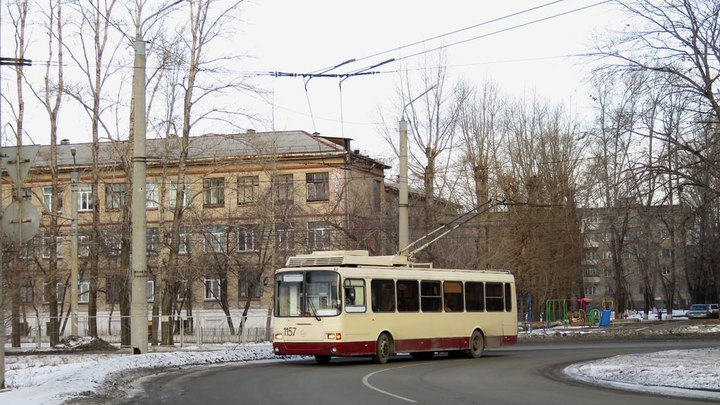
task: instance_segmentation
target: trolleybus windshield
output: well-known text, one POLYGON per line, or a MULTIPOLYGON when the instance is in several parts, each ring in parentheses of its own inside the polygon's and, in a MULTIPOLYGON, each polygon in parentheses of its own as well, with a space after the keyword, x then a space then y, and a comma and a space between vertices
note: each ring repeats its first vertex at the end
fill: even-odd
POLYGON ((339 276, 336 272, 317 270, 311 271, 283 272, 276 275, 275 317, 313 317, 318 318, 326 316, 336 316, 340 314, 339 285, 339 276))

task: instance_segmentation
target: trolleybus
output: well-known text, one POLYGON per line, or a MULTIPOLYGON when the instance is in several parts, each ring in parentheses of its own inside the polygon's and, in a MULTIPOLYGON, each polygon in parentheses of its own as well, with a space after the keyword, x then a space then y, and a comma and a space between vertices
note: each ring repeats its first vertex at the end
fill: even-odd
POLYGON ((273 350, 276 355, 313 355, 318 363, 328 363, 333 356, 371 356, 376 363, 386 363, 394 353, 407 353, 418 358, 431 358, 437 351, 477 358, 487 349, 517 343, 517 314, 514 276, 507 271, 434 269, 409 262, 406 256, 369 256, 367 251, 327 251, 289 257, 285 267, 276 271, 273 328, 273 350))

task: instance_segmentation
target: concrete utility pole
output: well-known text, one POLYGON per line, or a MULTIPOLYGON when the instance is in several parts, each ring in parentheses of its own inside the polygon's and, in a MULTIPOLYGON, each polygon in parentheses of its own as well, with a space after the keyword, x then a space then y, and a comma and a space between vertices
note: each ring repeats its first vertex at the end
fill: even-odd
POLYGON ((134 135, 132 165, 132 205, 131 218, 132 223, 131 304, 131 344, 134 354, 146 353, 148 347, 147 326, 147 303, 146 299, 147 273, 146 234, 146 158, 145 154, 146 122, 145 110, 146 106, 145 95, 145 84, 146 44, 138 32, 134 44, 135 56, 134 60, 133 93, 134 104, 133 109, 134 119, 133 123, 134 135))
POLYGON ((409 216, 408 209, 409 205, 408 176, 408 151, 407 122, 405 119, 405 112, 406 108, 433 89, 437 85, 434 85, 429 88, 406 104, 403 108, 401 119, 399 123, 399 133, 400 141, 399 150, 400 154, 399 173, 399 227, 398 231, 399 239, 398 254, 407 255, 406 251, 409 243, 409 216))
POLYGON ((78 336, 78 222, 78 174, 76 164, 76 147, 70 149, 73 160, 73 168, 71 174, 71 253, 70 301, 71 309, 71 335, 78 336))
POLYGON ((134 42, 134 47, 133 100, 133 123, 134 135, 132 165, 133 169, 132 178, 132 208, 131 215, 132 227, 131 298, 131 346, 134 354, 147 353, 148 345, 147 275, 146 226, 146 131, 146 43, 142 37, 144 24, 172 7, 181 3, 186 0, 178 0, 163 7, 140 22, 134 42))
MULTIPOLYGON (((0 390, 5 388, 5 319, 3 285, 4 276, 3 272, 4 262, 3 254, 2 237, 0 237, 0 390)), ((4 162, 5 157, 4 154, 0 153, 0 222, 3 218, 2 195, 4 162)))

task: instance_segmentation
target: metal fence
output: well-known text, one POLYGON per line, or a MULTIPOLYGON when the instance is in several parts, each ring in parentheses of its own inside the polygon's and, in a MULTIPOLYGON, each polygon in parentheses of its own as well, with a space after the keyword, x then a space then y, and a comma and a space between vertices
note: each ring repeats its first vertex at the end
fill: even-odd
MULTIPOLYGON (((272 319, 264 310, 262 315, 257 311, 244 317, 240 314, 231 314, 232 329, 227 317, 216 312, 209 312, 195 311, 192 316, 173 317, 173 327, 174 344, 179 345, 192 345, 238 343, 253 343, 271 341, 271 325, 272 319)), ((20 321, 21 337, 21 343, 25 345, 47 346, 49 342, 49 316, 42 315, 24 318, 20 321)), ((124 317, 113 315, 104 314, 97 316, 97 336, 108 343, 121 344, 121 321, 124 317)), ((153 324, 157 325, 156 339, 159 344, 164 324, 159 317, 155 318, 147 317, 149 343, 153 341, 153 324)), ((83 336, 89 336, 89 316, 78 315, 78 335, 83 336)), ((59 321, 61 339, 70 336, 71 330, 70 319, 63 317, 59 321)), ((10 341, 11 327, 10 319, 8 317, 5 321, 8 342, 10 341)))

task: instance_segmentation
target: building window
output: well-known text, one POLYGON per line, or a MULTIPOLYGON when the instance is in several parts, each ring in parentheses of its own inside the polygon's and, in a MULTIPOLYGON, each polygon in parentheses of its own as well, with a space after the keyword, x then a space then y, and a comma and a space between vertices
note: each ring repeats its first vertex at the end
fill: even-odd
POLYGON ((242 176, 238 178, 238 204, 248 204, 255 203, 257 200, 259 192, 259 176, 242 176))
POLYGON ((104 231, 104 242, 105 254, 109 256, 119 256, 122 252, 122 241, 121 237, 118 232, 112 231, 104 231))
POLYGON ((35 258, 36 247, 37 239, 33 238, 20 246, 19 257, 22 259, 31 259, 35 258))
POLYGON ((255 252, 259 250, 259 242, 257 238, 257 227, 249 225, 239 227, 237 232, 238 236, 238 251, 243 252, 255 252))
POLYGON ((111 183, 105 185, 105 208, 111 210, 119 209, 126 205, 126 198, 125 183, 111 183))
POLYGON ((663 265, 662 267, 661 265, 661 274, 664 276, 669 276, 672 274, 672 270, 671 266, 667 265, 663 265))
POLYGON ((156 227, 147 227, 146 230, 146 252, 149 254, 157 254, 159 250, 159 229, 156 227))
POLYGON ((146 291, 147 302, 154 302, 155 287, 155 283, 154 280, 147 280, 146 291))
POLYGON ((34 287, 32 282, 27 282, 20 286, 20 297, 22 303, 29 304, 33 303, 34 299, 34 287))
POLYGON ((596 267, 590 267, 586 269, 585 270, 585 277, 598 277, 599 275, 599 269, 596 267))
POLYGON ((307 201, 328 201, 329 177, 329 173, 306 173, 307 201))
POLYGON ((251 282, 252 277, 258 278, 250 274, 242 274, 239 279, 239 299, 246 299, 248 298, 253 299, 259 299, 262 295, 263 285, 259 282, 251 282), (254 284, 254 288, 250 287, 254 284))
POLYGON ((292 251, 294 248, 294 232, 292 226, 288 224, 275 224, 275 248, 279 251, 292 251))
POLYGON ((595 285, 588 285, 590 286, 585 286, 585 295, 593 295, 597 294, 597 286, 595 285))
POLYGON ((224 178, 208 178, 204 180, 204 205, 208 206, 210 205, 215 206, 219 206, 224 205, 224 178))
POLYGON ((191 250, 190 232, 184 228, 182 226, 179 231, 179 240, 178 253, 185 255, 190 254, 191 250))
POLYGON ((170 204, 170 208, 175 208, 179 195, 183 207, 189 206, 191 193, 190 189, 190 185, 187 180, 181 183, 175 181, 171 181, 170 188, 170 204))
POLYGON ((87 303, 89 302, 89 298, 90 284, 88 281, 82 281, 78 283, 78 303, 87 303))
POLYGON ((106 302, 109 304, 115 304, 119 303, 120 297, 123 291, 126 291, 127 283, 126 279, 122 276, 115 275, 109 276, 106 280, 105 293, 106 291, 106 302))
POLYGON ((79 257, 89 257, 90 253, 90 236, 86 235, 78 235, 78 253, 79 257))
MULTIPOLYGON (((59 304, 63 302, 65 291, 65 284, 58 282, 55 283, 56 289, 56 294, 55 301, 59 304)), ((45 303, 49 303, 50 291, 49 284, 44 282, 43 286, 44 290, 43 301, 45 303)))
POLYGON ((93 211, 93 200, 92 189, 90 185, 78 185, 78 202, 77 200, 78 207, 78 211, 93 211))
POLYGON ((186 280, 181 280, 176 283, 177 294, 176 297, 177 301, 183 301, 187 299, 189 300, 191 297, 188 281, 186 280))
POLYGON ((221 226, 212 226, 207 229, 205 233, 204 246, 204 251, 207 253, 218 253, 226 251, 227 241, 227 231, 225 227, 221 226))
POLYGON ((316 222, 309 222, 307 236, 308 248, 311 250, 326 250, 330 249, 330 227, 328 223, 323 221, 316 222))
POLYGON ((291 173, 286 175, 279 175, 273 176, 272 181, 273 198, 278 202, 285 202, 290 203, 294 200, 293 177, 291 173))
POLYGON ((52 190, 53 190, 52 186, 43 187, 43 201, 45 208, 47 212, 62 212, 63 208, 62 192, 59 191, 58 193, 60 196, 58 200, 58 207, 55 209, 53 209, 52 198, 52 190))
MULTIPOLYGON (((51 247, 52 237, 50 236, 43 236, 43 258, 47 259, 51 257, 51 253, 52 245, 51 247)), ((63 258, 62 249, 62 245, 63 237, 55 237, 55 242, 56 244, 55 249, 57 258, 63 258)))
POLYGON ((214 300, 220 300, 221 296, 221 279, 205 279, 205 301, 214 300))
POLYGON ((375 211, 379 212, 381 208, 381 198, 382 182, 377 180, 373 182, 373 197, 372 204, 375 211))
POLYGON ((154 209, 158 208, 159 194, 158 186, 156 182, 146 182, 146 208, 150 209, 154 209))
POLYGON ((665 248, 661 250, 661 253, 662 257, 668 258, 672 257, 672 249, 669 249, 665 248))

